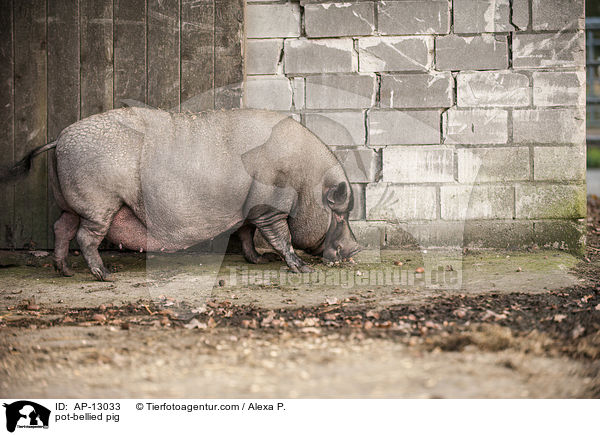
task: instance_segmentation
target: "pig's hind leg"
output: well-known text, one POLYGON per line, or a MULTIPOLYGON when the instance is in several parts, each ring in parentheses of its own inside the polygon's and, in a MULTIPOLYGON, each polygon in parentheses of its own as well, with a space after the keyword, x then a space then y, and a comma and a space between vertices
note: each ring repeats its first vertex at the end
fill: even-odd
POLYGON ((73 276, 73 272, 69 268, 66 261, 68 254, 70 241, 75 237, 79 223, 79 216, 69 212, 63 212, 53 226, 55 235, 54 264, 55 270, 62 274, 64 276, 73 276))
POLYGON ((110 272, 104 266, 98 251, 98 247, 106 235, 109 229, 114 216, 121 207, 120 199, 105 197, 102 202, 97 196, 97 202, 94 207, 86 208, 85 211, 79 209, 81 219, 79 228, 77 232, 77 239, 82 253, 93 275, 100 281, 107 281, 110 277, 110 272))
POLYGON ((256 230, 256 226, 246 224, 241 227, 237 232, 240 239, 242 245, 242 249, 244 257, 247 261, 251 263, 256 264, 268 263, 269 259, 261 255, 256 251, 254 243, 254 237, 256 230))

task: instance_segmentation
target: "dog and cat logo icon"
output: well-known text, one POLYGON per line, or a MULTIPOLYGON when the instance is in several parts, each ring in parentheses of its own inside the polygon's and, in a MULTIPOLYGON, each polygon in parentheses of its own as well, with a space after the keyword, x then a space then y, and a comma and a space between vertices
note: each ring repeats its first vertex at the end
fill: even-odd
POLYGON ((16 428, 23 429, 48 428, 51 411, 45 407, 34 402, 25 400, 21 400, 8 404, 2 404, 6 409, 6 428, 10 433, 14 432, 16 428))

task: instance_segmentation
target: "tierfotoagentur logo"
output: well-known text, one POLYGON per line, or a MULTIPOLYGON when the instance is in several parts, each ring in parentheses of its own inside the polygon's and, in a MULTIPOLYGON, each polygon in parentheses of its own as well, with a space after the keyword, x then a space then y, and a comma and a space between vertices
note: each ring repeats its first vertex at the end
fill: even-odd
POLYGON ((43 406, 31 401, 22 400, 7 404, 2 404, 6 409, 6 428, 10 433, 14 432, 16 428, 25 429, 48 428, 51 411, 43 406))

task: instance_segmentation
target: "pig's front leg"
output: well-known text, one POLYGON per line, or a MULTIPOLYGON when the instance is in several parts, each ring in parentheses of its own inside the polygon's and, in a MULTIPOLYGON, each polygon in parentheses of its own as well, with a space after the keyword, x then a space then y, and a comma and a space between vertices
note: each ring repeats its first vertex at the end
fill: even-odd
POLYGON ((291 271, 296 273, 303 272, 312 272, 314 269, 304 263, 304 262, 295 252, 291 243, 291 237, 287 220, 287 215, 279 212, 271 212, 262 215, 251 221, 261 232, 265 238, 277 252, 283 257, 291 271))

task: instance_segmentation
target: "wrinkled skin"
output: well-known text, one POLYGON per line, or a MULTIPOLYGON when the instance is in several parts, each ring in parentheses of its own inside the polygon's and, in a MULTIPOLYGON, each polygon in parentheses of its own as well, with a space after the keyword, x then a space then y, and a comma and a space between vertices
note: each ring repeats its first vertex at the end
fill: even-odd
POLYGON ((329 149, 309 131, 294 120, 278 113, 252 110, 238 110, 197 114, 175 114, 152 109, 128 108, 114 110, 87 118, 65 129, 58 138, 51 168, 52 185, 57 202, 64 212, 54 226, 56 238, 55 266, 64 275, 72 275, 66 264, 69 242, 75 235, 91 272, 101 281, 110 277, 98 253, 98 247, 103 238, 129 249, 152 251, 176 251, 235 230, 240 238, 245 259, 253 263, 267 262, 269 258, 259 255, 254 246, 254 234, 258 229, 294 273, 313 270, 295 253, 295 248, 323 257, 326 261, 336 261, 351 257, 360 249, 348 224, 348 214, 353 204, 352 191, 343 169, 329 149))

